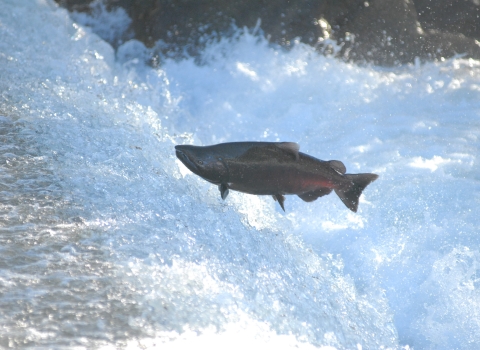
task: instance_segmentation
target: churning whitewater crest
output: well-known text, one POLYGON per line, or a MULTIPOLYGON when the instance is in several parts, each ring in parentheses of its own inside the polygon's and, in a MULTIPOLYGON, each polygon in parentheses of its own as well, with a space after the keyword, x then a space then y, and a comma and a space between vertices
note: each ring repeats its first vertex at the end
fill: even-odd
POLYGON ((480 344, 478 272, 478 159, 480 127, 480 65, 477 61, 457 59, 443 63, 387 70, 354 66, 315 54, 310 47, 298 45, 288 54, 245 32, 207 47, 201 67, 190 60, 164 62, 159 70, 150 68, 139 58, 146 49, 136 41, 125 42, 116 52, 88 28, 71 21, 67 13, 48 1, 6 1, 0 17, 0 133, 2 152, 0 168, 0 301, 2 308, 0 342, 2 347, 178 347, 199 342, 212 348, 234 344, 260 348, 321 347, 378 349, 409 345, 418 348, 473 348, 480 344), (302 149, 325 159, 342 159, 350 170, 369 169, 381 176, 362 199, 358 214, 348 212, 334 198, 324 197, 304 209, 299 198, 288 202, 292 212, 284 217, 268 200, 236 193, 225 203, 218 197, 218 189, 185 172, 172 151, 174 144, 205 144, 255 139, 262 141, 293 140, 302 144, 302 149))
POLYGON ((153 70, 133 60, 120 65, 116 63, 112 49, 87 29, 71 22, 66 12, 57 8, 49 1, 5 3, 7 16, 2 16, 2 92, 1 109, 5 157, 2 166, 2 237, 1 301, 3 310, 1 344, 6 347, 33 346, 140 346, 151 338, 164 342, 174 341, 189 333, 212 334, 207 343, 214 345, 223 338, 214 336, 235 328, 264 344, 278 344, 277 338, 291 337, 284 346, 322 345, 340 347, 374 344, 395 345, 396 336, 387 307, 380 308, 356 293, 352 282, 343 276, 336 259, 319 257, 304 246, 299 235, 280 228, 290 226, 261 200, 239 199, 228 205, 221 205, 213 193, 191 186, 193 179, 183 182, 172 149, 173 142, 192 142, 191 135, 178 136, 170 121, 181 118, 185 110, 177 103, 181 96, 170 92, 168 73, 161 70, 153 70))

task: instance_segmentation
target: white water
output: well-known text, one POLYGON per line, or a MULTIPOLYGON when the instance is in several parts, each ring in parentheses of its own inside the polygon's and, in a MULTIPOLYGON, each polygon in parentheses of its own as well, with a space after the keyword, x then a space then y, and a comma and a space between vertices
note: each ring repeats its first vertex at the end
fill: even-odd
MULTIPOLYGON (((0 21, 0 347, 83 347, 242 348, 356 348, 477 349, 480 345, 479 155, 480 117, 480 62, 459 59, 395 69, 360 67, 317 55, 311 48, 299 44, 288 53, 246 33, 207 48, 202 67, 190 60, 164 62, 158 70, 142 64, 143 45, 132 41, 121 46, 116 56, 112 48, 88 29, 71 21, 68 13, 47 0, 3 0, 0 21), (375 172, 381 177, 365 191, 358 214, 351 213, 334 194, 309 204, 288 196, 285 215, 272 199, 231 192, 226 202, 221 200, 218 189, 188 172, 175 158, 173 148, 178 143, 208 144, 241 140, 296 141, 304 152, 322 159, 342 159, 349 172, 375 172)), ((122 23, 129 22, 121 11, 115 14, 122 23)))

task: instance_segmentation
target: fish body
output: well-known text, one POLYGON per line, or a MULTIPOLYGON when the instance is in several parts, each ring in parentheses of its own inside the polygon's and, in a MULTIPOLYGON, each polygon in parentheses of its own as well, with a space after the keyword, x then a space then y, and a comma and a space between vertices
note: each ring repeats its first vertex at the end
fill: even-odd
POLYGON ((309 202, 328 194, 334 190, 346 206, 352 211, 357 212, 359 197, 365 187, 377 178, 377 174, 346 174, 346 169, 343 163, 336 160, 324 161, 300 152, 298 144, 290 142, 234 142, 207 146, 180 145, 175 147, 177 156, 193 173, 214 184, 218 185, 223 199, 227 198, 229 189, 241 192, 257 195, 272 195, 284 209, 284 195, 297 195, 303 200, 309 202))

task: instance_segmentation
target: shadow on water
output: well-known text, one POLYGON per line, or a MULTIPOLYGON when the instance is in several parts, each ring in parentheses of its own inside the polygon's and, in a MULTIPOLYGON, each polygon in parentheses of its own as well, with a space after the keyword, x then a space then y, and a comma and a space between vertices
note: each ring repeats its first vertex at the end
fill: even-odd
POLYGON ((0 115, 0 307, 2 311, 0 343, 1 347, 88 345, 91 340, 104 341, 120 340, 136 335, 139 331, 128 326, 128 317, 140 312, 126 287, 116 284, 114 266, 108 261, 109 251, 105 249, 102 236, 102 229, 87 227, 81 215, 82 208, 76 206, 71 197, 62 187, 62 181, 55 173, 55 159, 44 155, 35 141, 36 134, 27 123, 0 115))

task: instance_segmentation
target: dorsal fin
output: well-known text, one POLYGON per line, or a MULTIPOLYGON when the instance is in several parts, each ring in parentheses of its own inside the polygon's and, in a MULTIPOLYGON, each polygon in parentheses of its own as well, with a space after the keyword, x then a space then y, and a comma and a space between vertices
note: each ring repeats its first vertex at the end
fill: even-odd
POLYGON ((345 174, 346 172, 346 168, 344 164, 340 161, 336 160, 331 160, 328 162, 331 168, 332 168, 341 174, 345 174))
POLYGON ((296 160, 300 159, 299 158, 299 154, 298 154, 300 147, 298 143, 292 142, 283 142, 279 143, 275 143, 277 147, 282 149, 285 151, 290 153, 294 155, 296 160))

